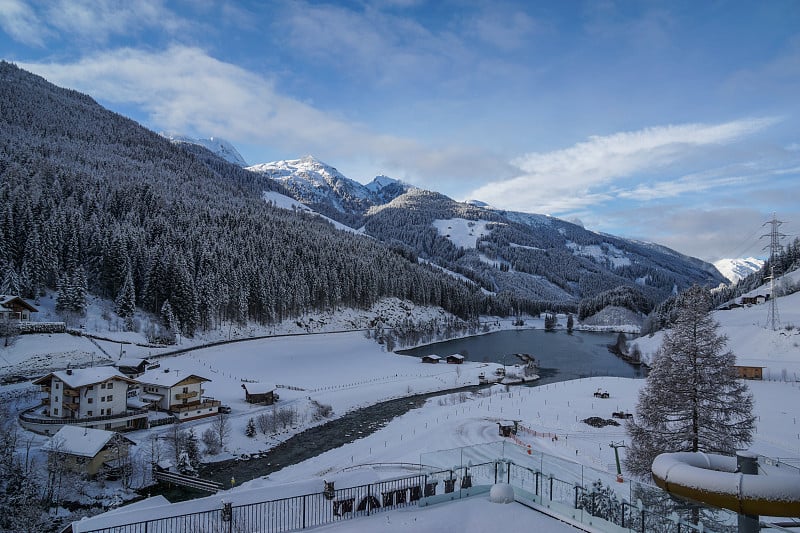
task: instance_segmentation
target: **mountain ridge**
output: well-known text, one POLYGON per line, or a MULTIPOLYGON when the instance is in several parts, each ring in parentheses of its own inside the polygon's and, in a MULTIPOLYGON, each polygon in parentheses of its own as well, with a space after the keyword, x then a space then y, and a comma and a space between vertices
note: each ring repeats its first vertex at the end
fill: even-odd
POLYGON ((637 287, 654 304, 680 289, 695 283, 714 286, 726 281, 712 264, 685 255, 661 245, 592 232, 577 224, 546 215, 508 211, 494 208, 481 201, 457 202, 440 193, 411 187, 393 180, 380 183, 381 187, 401 185, 385 198, 372 197, 364 190, 370 188, 347 178, 331 166, 308 156, 301 159, 262 164, 247 168, 284 185, 295 199, 333 219, 355 228, 363 228, 367 234, 391 245, 400 247, 459 276, 466 276, 489 292, 511 291, 526 298, 550 302, 552 308, 558 301, 573 306, 583 298, 592 297, 621 285, 637 287), (486 230, 473 238, 474 245, 465 247, 448 233, 448 219, 461 231, 464 224, 479 225, 486 230))

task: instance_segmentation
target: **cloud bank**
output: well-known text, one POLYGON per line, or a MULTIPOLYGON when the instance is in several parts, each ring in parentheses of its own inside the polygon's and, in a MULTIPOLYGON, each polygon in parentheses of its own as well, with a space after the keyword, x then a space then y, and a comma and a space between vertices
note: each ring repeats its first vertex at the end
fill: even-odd
POLYGON ((491 182, 472 191, 468 196, 509 209, 557 214, 573 211, 596 203, 622 197, 632 199, 650 199, 674 196, 687 191, 701 190, 729 183, 736 178, 724 177, 709 181, 707 175, 698 173, 657 183, 625 182, 639 173, 652 174, 693 155, 701 148, 732 143, 776 123, 779 119, 767 117, 732 121, 720 124, 688 124, 653 127, 631 132, 621 132, 606 136, 593 136, 568 148, 544 153, 534 152, 517 158, 511 162, 522 173, 512 179, 491 182))
POLYGON ((310 153, 339 160, 353 158, 370 160, 375 167, 406 172, 402 177, 413 182, 421 176, 435 176, 442 180, 473 180, 497 173, 498 169, 511 169, 505 161, 480 149, 453 145, 430 147, 416 140, 373 131, 367 126, 319 109, 281 93, 273 81, 232 64, 215 59, 200 48, 180 45, 174 45, 162 51, 122 48, 87 56, 73 63, 18 63, 21 67, 41 75, 54 83, 86 92, 99 99, 117 104, 134 105, 145 112, 152 129, 183 132, 190 135, 204 136, 215 135, 239 142, 269 146, 300 155, 310 153))

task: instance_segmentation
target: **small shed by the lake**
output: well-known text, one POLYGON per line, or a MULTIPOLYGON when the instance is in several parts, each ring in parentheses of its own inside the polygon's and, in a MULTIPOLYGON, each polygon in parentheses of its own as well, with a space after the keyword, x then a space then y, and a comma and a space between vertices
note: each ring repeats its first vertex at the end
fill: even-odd
POLYGON ((245 392, 245 399, 247 403, 255 404, 270 405, 274 403, 277 398, 275 391, 275 386, 271 384, 252 382, 246 382, 241 385, 245 392))
POLYGON ((446 362, 449 364, 461 364, 464 362, 465 358, 463 355, 459 354, 453 354, 448 356, 447 355, 446 362))
POLYGON ((113 364, 120 372, 130 378, 135 378, 145 373, 149 365, 149 361, 145 359, 131 358, 122 358, 113 364))
POLYGON ((734 367, 738 378, 746 379, 761 380, 763 379, 763 367, 757 366, 735 365, 734 367))
POLYGON ((424 363, 437 364, 442 359, 440 356, 436 355, 427 355, 422 357, 422 362, 424 363))

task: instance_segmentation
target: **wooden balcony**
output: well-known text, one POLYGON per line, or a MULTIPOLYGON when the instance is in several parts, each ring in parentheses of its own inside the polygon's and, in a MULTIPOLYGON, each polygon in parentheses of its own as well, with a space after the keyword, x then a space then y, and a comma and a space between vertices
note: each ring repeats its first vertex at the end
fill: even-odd
POLYGON ((196 402, 192 404, 182 405, 177 405, 170 407, 170 411, 174 413, 179 413, 187 411, 205 409, 209 408, 218 407, 221 405, 221 401, 217 400, 205 400, 201 402, 196 402))
POLYGON ((72 410, 76 412, 79 410, 79 403, 68 402, 64 402, 63 405, 66 408, 72 410))
POLYGON ((42 405, 50 405, 51 401, 49 396, 45 396, 47 397, 42 398, 42 405))
POLYGON ((80 396, 80 392, 78 390, 65 388, 63 391, 63 395, 66 397, 76 397, 76 398, 80 396))
POLYGON ((177 400, 181 400, 193 398, 198 396, 200 392, 196 391, 190 391, 188 392, 175 394, 175 399, 177 400))
POLYGON ((52 392, 51 391, 51 386, 49 385, 41 385, 41 392, 48 393, 52 392))

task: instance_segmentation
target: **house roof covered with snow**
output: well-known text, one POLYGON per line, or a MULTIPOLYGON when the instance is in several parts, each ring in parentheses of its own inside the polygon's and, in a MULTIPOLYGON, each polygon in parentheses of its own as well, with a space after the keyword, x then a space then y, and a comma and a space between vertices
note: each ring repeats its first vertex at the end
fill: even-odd
POLYGON ((137 378, 139 382, 151 385, 166 387, 172 387, 188 379, 193 378, 200 381, 211 381, 210 379, 194 374, 182 372, 178 370, 162 369, 158 369, 148 370, 137 378))
POLYGON ((117 435, 130 443, 131 441, 114 432, 104 430, 68 425, 64 425, 51 439, 46 442, 42 449, 46 451, 60 452, 83 457, 95 457, 109 442, 113 438, 117 435))
POLYGON ((10 308, 12 304, 15 304, 24 307, 32 312, 38 312, 37 308, 30 304, 20 297, 15 295, 0 295, 0 307, 6 308, 10 308))
POLYGON ((143 364, 147 364, 149 363, 147 359, 143 359, 132 357, 124 357, 126 358, 121 358, 113 364, 116 367, 131 367, 133 368, 138 367, 143 364))
POLYGON ((270 383, 256 382, 247 382, 242 384, 242 386, 247 392, 247 393, 252 395, 257 394, 264 394, 275 391, 276 386, 270 383))
POLYGON ((127 377, 118 371, 115 367, 109 366, 102 366, 100 367, 95 367, 76 369, 70 369, 53 372, 33 382, 35 384, 41 384, 50 382, 52 378, 59 379, 71 388, 78 388, 105 382, 109 380, 114 379, 131 383, 137 383, 137 381, 127 377))

